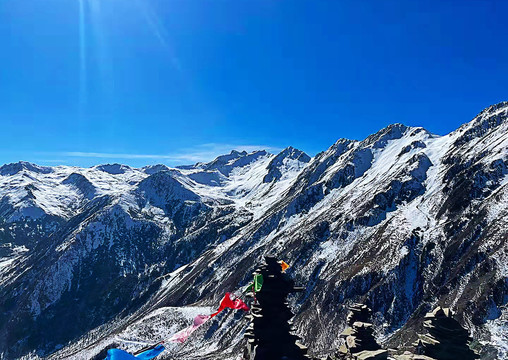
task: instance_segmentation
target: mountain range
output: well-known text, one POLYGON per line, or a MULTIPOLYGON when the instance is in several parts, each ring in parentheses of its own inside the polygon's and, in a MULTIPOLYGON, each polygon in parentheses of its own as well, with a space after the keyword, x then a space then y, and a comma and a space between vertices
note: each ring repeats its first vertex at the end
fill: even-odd
MULTIPOLYGON (((344 329, 348 304, 365 303, 373 310, 377 340, 388 347, 409 347, 422 327, 421 318, 436 305, 453 308, 461 324, 470 331, 484 360, 508 356, 508 101, 486 108, 469 122, 445 136, 434 135, 423 128, 392 124, 361 141, 340 139, 328 149, 312 157, 290 146, 279 153, 234 151, 209 162, 173 168, 161 164, 135 168, 115 163, 85 168, 65 166, 48 167, 22 162, 0 166, 0 359, 91 359, 108 346, 116 345, 132 350, 147 342, 159 342, 187 325, 196 314, 212 312, 226 291, 238 292, 252 279, 252 273, 264 255, 274 255, 291 265, 288 274, 306 290, 289 297, 294 327, 312 355, 332 354, 340 345, 339 333, 344 329)), ((241 312, 224 312, 182 345, 170 345, 166 355, 183 359, 237 359, 244 345, 243 334, 248 324, 241 312)))

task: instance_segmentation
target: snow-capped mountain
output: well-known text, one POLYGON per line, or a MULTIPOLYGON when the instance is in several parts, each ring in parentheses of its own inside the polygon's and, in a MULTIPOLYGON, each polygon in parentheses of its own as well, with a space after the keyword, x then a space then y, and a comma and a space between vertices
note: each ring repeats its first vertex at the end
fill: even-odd
MULTIPOLYGON (((112 343, 128 349, 139 347, 139 343, 161 340, 184 326, 197 313, 213 309, 226 291, 238 291, 250 281, 251 274, 263 255, 273 254, 291 264, 290 275, 307 290, 290 298, 295 327, 312 354, 331 354, 340 344, 338 336, 345 326, 346 304, 363 301, 373 309, 378 339, 391 347, 412 344, 424 313, 438 304, 451 307, 482 346, 483 356, 507 356, 508 308, 508 101, 486 108, 475 118, 447 136, 436 136, 423 129, 394 124, 361 141, 342 139, 312 158, 291 146, 278 154, 233 151, 211 162, 175 168, 159 165, 136 169, 119 163, 85 168, 61 166, 45 167, 23 162, 0 167, 0 352, 5 359, 38 357, 91 359, 112 343)), ((182 359, 235 358, 243 344, 242 335, 248 323, 239 312, 220 315, 185 344, 171 347, 167 353, 182 359)))

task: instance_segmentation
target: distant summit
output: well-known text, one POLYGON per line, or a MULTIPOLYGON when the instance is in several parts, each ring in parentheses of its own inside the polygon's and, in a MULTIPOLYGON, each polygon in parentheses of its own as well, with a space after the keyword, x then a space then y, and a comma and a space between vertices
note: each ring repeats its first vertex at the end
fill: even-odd
POLYGON ((0 175, 5 176, 14 175, 24 170, 37 173, 44 174, 49 174, 54 170, 50 167, 41 166, 24 161, 19 161, 21 162, 12 163, 4 165, 0 167, 0 175))

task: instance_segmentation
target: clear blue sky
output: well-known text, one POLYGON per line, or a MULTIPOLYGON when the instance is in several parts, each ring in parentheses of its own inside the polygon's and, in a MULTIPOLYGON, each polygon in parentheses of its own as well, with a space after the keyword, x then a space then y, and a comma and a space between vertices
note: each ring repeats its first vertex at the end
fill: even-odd
POLYGON ((87 166, 99 163, 119 162, 137 166, 154 163, 178 164, 210 159, 233 148, 250 150, 257 148, 279 149, 291 145, 312 154, 324 150, 341 137, 361 139, 391 123, 398 122, 413 126, 422 126, 437 134, 446 134, 469 120, 486 106, 508 99, 508 1, 468 0, 445 1, 237 0, 2 0, 0 6, 0 163, 24 160, 49 165, 63 164, 87 166))

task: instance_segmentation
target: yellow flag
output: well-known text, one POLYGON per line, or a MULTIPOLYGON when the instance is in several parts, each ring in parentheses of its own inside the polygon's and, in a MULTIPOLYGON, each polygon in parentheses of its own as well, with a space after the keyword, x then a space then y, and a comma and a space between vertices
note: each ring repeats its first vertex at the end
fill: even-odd
POLYGON ((290 267, 287 263, 282 260, 281 259, 280 263, 282 270, 282 272, 285 272, 287 268, 288 269, 290 267))

